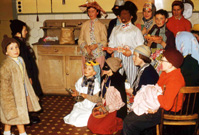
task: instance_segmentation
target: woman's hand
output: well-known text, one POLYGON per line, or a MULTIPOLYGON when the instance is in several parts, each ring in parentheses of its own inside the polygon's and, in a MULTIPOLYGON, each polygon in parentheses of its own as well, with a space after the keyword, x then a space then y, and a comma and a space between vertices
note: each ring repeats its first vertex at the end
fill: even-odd
POLYGON ((131 54, 131 50, 128 49, 124 49, 126 50, 123 50, 123 55, 125 55, 127 57, 131 56, 132 52, 131 54))
POLYGON ((88 51, 86 52, 90 55, 92 51, 88 45, 85 45, 84 48, 88 51))
POLYGON ((89 48, 90 50, 94 50, 99 46, 96 44, 92 44, 94 45, 90 45, 89 48))

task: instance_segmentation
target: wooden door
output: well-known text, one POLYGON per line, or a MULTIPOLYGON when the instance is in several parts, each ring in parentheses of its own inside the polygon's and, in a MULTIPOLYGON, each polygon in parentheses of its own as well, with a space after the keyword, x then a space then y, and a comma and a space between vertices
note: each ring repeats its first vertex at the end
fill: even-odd
POLYGON ((66 67, 67 83, 67 85, 68 83, 67 88, 69 88, 75 89, 75 84, 82 75, 82 67, 81 69, 82 61, 82 57, 80 56, 68 56, 66 60, 67 60, 67 64, 68 64, 66 67))
POLYGON ((42 87, 43 92, 45 93, 62 94, 66 94, 65 90, 66 86, 66 77, 65 72, 66 74, 65 67, 65 56, 47 55, 39 55, 38 58, 39 72, 39 76, 42 87))

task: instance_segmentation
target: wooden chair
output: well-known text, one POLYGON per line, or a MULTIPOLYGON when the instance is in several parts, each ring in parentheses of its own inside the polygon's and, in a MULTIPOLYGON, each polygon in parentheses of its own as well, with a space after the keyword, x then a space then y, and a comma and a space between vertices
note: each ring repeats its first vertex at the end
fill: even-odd
MULTIPOLYGON (((179 93, 183 93, 183 99, 184 101, 181 109, 179 112, 175 113, 174 112, 164 113, 164 111, 162 108, 162 112, 161 121, 160 125, 156 125, 156 131, 157 135, 162 135, 163 133, 163 125, 174 125, 172 126, 179 125, 195 125, 194 135, 198 134, 197 133, 197 131, 199 119, 198 114, 199 116, 199 106, 197 102, 199 102, 199 87, 184 87, 180 89, 179 93)), ((176 100, 177 103, 178 99, 178 97, 176 100)))

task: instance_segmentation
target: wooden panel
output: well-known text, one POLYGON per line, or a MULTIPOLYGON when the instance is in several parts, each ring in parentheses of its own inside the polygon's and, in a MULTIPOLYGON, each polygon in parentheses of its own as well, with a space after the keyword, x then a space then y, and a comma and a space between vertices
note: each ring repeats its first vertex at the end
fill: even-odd
POLYGON ((66 70, 68 74, 67 75, 67 80, 68 88, 76 89, 75 88, 75 84, 77 81, 82 75, 82 67, 81 69, 82 61, 82 57, 80 56, 70 56, 68 59, 68 65, 66 66, 66 70))
POLYGON ((38 9, 38 13, 51 13, 51 0, 17 0, 17 13, 37 13, 37 11, 38 9))
MULTIPOLYGON (((155 2, 155 3, 157 10, 162 9, 166 9, 167 11, 171 11, 171 3, 175 0, 154 0, 155 2)), ((149 1, 147 0, 127 0, 130 1, 134 2, 138 9, 138 12, 142 12, 143 6, 146 1, 149 1)))
MULTIPOLYGON (((52 7, 53 13, 65 12, 72 13, 78 12, 82 12, 79 8, 78 6, 86 3, 86 0, 65 0, 65 5, 62 4, 62 0, 52 0, 52 7)), ((112 12, 111 10, 115 2, 115 0, 105 0, 107 1, 101 0, 96 0, 103 9, 108 12, 112 12)))
POLYGON ((42 55, 49 54, 54 55, 55 54, 59 54, 72 55, 76 54, 76 48, 72 46, 71 47, 67 47, 67 44, 65 47, 57 46, 47 46, 43 45, 45 46, 38 46, 38 51, 37 49, 38 53, 38 54, 42 55))
POLYGON ((54 93, 65 93, 66 82, 65 73, 65 57, 63 56, 39 56, 38 59, 39 71, 39 75, 42 86, 42 89, 44 93, 52 93, 48 91, 54 91, 54 93))
MULTIPOLYGON (((0 43, 3 39, 3 35, 6 34, 10 37, 11 37, 11 31, 9 26, 10 24, 9 20, 12 20, 13 18, 12 2, 12 0, 0 0, 0 43)), ((5 57, 6 56, 2 53, 2 49, 0 46, 0 64, 1 62, 5 57)))

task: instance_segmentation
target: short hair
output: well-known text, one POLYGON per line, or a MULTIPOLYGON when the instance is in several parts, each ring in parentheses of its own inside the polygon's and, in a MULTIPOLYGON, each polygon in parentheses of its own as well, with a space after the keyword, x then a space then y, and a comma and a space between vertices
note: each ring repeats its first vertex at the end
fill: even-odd
POLYGON ((174 1, 172 4, 172 10, 174 6, 180 6, 181 9, 184 9, 184 5, 182 1, 174 1))
POLYGON ((139 58, 141 59, 146 63, 151 63, 151 59, 150 58, 143 55, 139 53, 139 58))
POLYGON ((155 12, 155 16, 158 14, 164 15, 166 19, 167 18, 169 17, 169 16, 167 11, 163 9, 161 9, 155 12))
POLYGON ((92 8, 96 9, 96 10, 98 13, 97 18, 101 18, 101 13, 99 12, 102 12, 95 8, 96 7, 87 7, 87 13, 88 15, 88 10, 91 8, 92 8))

